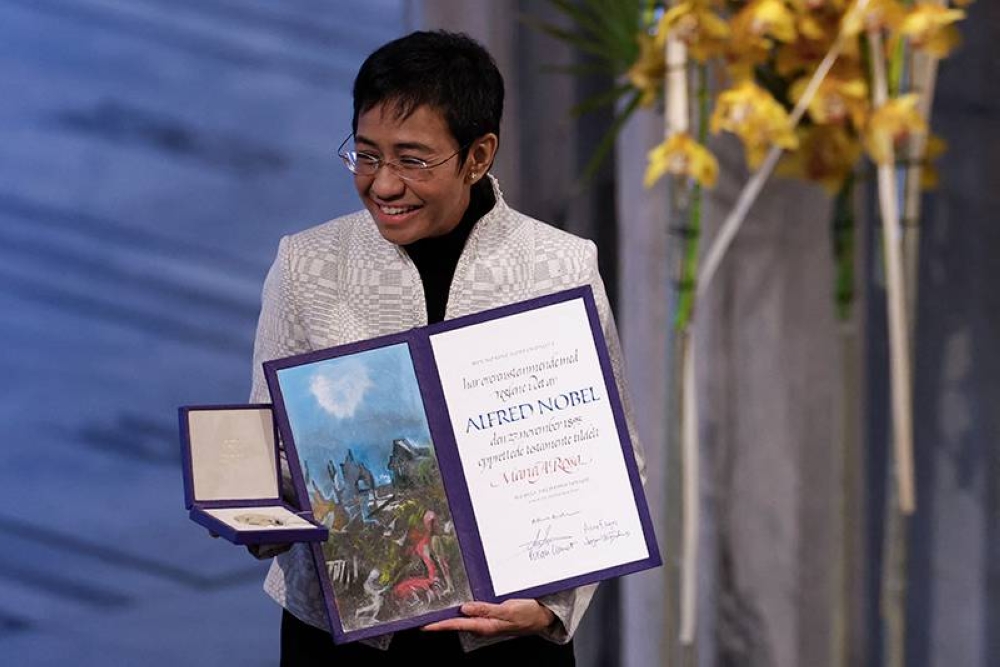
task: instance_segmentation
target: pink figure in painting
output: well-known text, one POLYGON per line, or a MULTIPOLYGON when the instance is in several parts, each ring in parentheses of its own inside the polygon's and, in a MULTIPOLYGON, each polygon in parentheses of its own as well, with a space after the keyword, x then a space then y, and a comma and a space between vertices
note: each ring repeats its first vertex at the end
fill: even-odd
POLYGON ((418 576, 405 579, 396 585, 393 589, 393 596, 400 601, 408 601, 412 606, 424 601, 430 602, 438 595, 435 587, 438 582, 438 571, 431 552, 431 540, 437 525, 437 517, 433 511, 427 510, 423 517, 424 531, 416 537, 412 549, 424 564, 426 571, 426 576, 418 576))

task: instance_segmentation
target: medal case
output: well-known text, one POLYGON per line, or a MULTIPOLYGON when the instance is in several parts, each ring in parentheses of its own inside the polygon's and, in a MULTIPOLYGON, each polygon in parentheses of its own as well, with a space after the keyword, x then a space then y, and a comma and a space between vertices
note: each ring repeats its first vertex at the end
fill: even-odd
MULTIPOLYGON (((314 520, 312 512, 281 499, 281 470, 277 432, 271 404, 252 404, 227 406, 184 406, 179 411, 186 507, 192 520, 231 542, 244 545, 303 542, 325 542, 328 537, 328 529, 314 520)), ((293 472, 293 485, 299 498, 305 495, 293 472)))

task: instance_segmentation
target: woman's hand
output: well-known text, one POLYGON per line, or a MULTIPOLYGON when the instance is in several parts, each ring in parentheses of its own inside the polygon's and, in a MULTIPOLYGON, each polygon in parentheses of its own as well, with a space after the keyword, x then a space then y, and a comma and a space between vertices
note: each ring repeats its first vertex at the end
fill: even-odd
POLYGON ((288 543, 278 543, 276 544, 268 544, 246 545, 247 551, 253 556, 259 560, 265 560, 273 557, 290 550, 293 544, 288 543))
POLYGON ((484 636, 540 634, 557 620, 552 611, 535 600, 527 599, 510 599, 498 605, 484 602, 471 602, 462 605, 461 612, 466 616, 440 621, 424 626, 425 631, 465 631, 484 636))

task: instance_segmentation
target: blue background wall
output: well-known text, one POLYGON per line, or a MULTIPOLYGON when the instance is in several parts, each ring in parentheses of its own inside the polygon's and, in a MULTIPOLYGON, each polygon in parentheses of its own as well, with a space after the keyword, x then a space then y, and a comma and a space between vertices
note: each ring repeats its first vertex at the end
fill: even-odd
POLYGON ((275 665, 279 611, 260 591, 264 568, 240 548, 210 537, 185 517, 175 410, 182 403, 245 402, 249 389, 250 355, 261 284, 280 236, 358 207, 350 181, 334 153, 350 125, 350 85, 358 64, 374 47, 404 31, 404 0, 246 2, 242 0, 4 0, 0 2, 0 353, 5 443, 0 449, 0 654, 5 665, 170 665, 275 665))

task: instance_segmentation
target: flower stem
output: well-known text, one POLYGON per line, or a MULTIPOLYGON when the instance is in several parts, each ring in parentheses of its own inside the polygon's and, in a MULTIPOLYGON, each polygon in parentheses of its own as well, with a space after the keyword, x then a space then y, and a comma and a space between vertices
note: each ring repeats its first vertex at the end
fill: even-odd
MULTIPOLYGON (((920 234, 921 179, 930 131, 931 110, 936 84, 938 65, 938 58, 915 50, 911 55, 911 90, 919 95, 918 108, 927 125, 927 131, 914 133, 910 138, 904 190, 903 221, 904 229, 903 250, 906 267, 906 280, 910 322, 911 345, 914 338, 913 334, 916 317, 920 234)), ((938 5, 946 4, 941 0, 937 0, 938 5)))
MULTIPOLYGON (((913 473, 911 360, 909 348, 909 328, 903 271, 895 166, 891 162, 878 165, 878 183, 879 203, 881 212, 887 283, 887 300, 889 335, 894 457, 900 510, 907 515, 912 514, 915 508, 915 499, 913 473)), ((887 87, 885 61, 881 33, 872 29, 868 35, 872 53, 874 102, 877 108, 887 101, 887 87)))
POLYGON ((832 231, 832 237, 836 271, 835 288, 836 292, 835 297, 838 318, 842 322, 850 321, 854 295, 854 236, 855 232, 854 201, 855 174, 851 171, 844 180, 835 198, 832 231))
MULTIPOLYGON (((695 283, 698 271, 699 244, 701 235, 703 189, 699 183, 694 182, 691 189, 688 205, 688 220, 683 239, 684 248, 678 286, 679 292, 677 309, 674 323, 676 331, 686 331, 693 315, 695 300, 695 283)), ((698 77, 697 101, 698 107, 698 142, 704 146, 708 134, 709 98, 707 82, 707 68, 704 64, 697 67, 698 77)))

